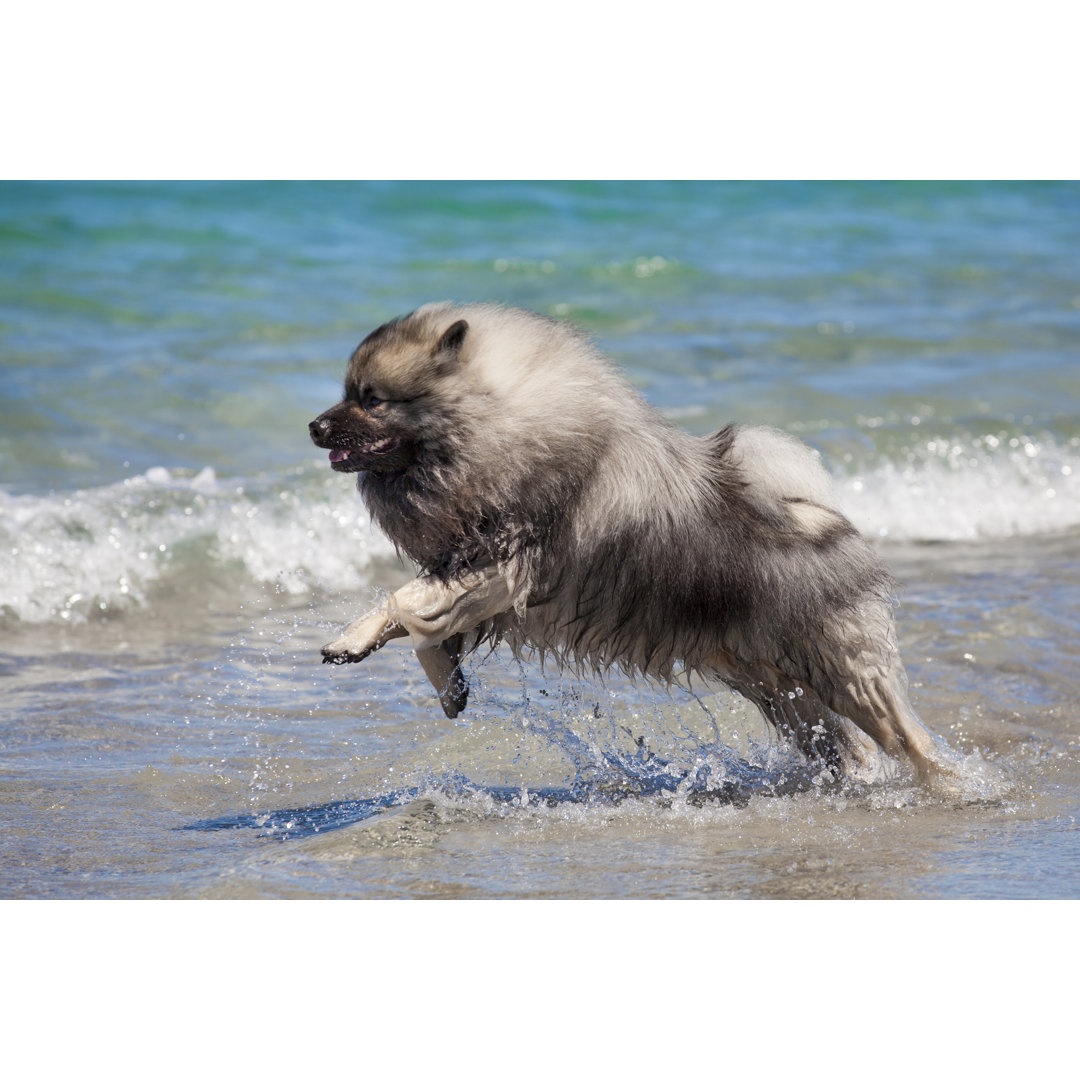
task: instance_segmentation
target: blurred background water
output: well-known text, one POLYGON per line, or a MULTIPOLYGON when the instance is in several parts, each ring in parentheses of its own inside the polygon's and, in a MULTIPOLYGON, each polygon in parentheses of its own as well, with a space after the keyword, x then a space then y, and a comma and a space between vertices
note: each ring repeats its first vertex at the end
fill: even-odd
POLYGON ((14 183, 0 184, 0 718, 0 896, 1075 896, 1080 888, 1077 746, 1080 716, 1080 186, 1068 183, 14 183), (496 656, 476 663, 474 705, 456 724, 443 718, 407 650, 390 647, 360 667, 322 668, 317 649, 341 624, 407 576, 349 484, 307 440, 306 422, 338 399, 346 360, 355 343, 385 319, 442 298, 516 303, 581 325, 670 420, 697 434, 733 421, 778 425, 821 450, 852 520, 876 541, 902 582, 899 628, 920 715, 961 749, 994 761, 1010 778, 1009 793, 989 803, 946 805, 903 783, 839 795, 769 796, 793 764, 736 698, 664 693, 622 682, 582 685, 496 656), (733 802, 695 797, 727 783, 740 791, 733 802))

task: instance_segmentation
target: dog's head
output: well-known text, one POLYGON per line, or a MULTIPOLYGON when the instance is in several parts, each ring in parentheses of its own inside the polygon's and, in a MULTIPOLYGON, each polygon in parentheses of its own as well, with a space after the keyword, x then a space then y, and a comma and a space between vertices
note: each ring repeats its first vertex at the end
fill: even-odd
POLYGON ((366 472, 389 475, 403 473, 441 445, 452 411, 453 395, 446 392, 447 381, 459 368, 469 326, 463 318, 444 325, 448 318, 436 310, 423 310, 385 324, 366 337, 351 357, 346 376, 344 399, 311 422, 308 429, 315 445, 330 451, 330 467, 341 472, 366 472))

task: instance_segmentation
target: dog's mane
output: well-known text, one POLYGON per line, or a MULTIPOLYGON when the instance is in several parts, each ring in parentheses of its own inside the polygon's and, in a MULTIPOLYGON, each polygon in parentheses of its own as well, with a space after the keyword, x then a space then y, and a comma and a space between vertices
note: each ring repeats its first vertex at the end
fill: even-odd
MULTIPOLYGON (((361 474, 358 485, 376 521, 423 573, 449 579, 487 562, 514 563, 528 590, 529 634, 517 634, 504 622, 491 623, 479 635, 494 641, 504 635, 515 648, 553 653, 562 663, 602 670, 612 666, 669 679, 676 667, 705 670, 719 640, 802 680, 816 653, 805 646, 812 639, 828 649, 829 628, 868 600, 882 601, 893 587, 882 564, 839 510, 777 487, 767 470, 739 457, 740 428, 732 425, 701 439, 684 433, 647 405, 585 338, 555 322, 491 307, 440 307, 415 314, 429 321, 432 336, 458 317, 467 319, 469 355, 459 375, 464 387, 431 413, 429 448, 415 466, 396 476, 361 474), (813 530, 800 523, 799 505, 813 514, 813 530)), ((773 434, 745 438, 747 448, 771 437, 773 451, 792 452, 773 434)))

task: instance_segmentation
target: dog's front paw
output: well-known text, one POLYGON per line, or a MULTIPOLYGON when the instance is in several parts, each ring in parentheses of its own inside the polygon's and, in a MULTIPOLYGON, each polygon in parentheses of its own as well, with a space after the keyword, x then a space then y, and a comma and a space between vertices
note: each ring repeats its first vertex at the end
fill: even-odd
POLYGON ((360 662, 394 637, 404 636, 406 632, 399 624, 390 621, 385 611, 376 611, 358 620, 349 626, 340 637, 322 648, 323 663, 340 664, 360 662))
POLYGON ((363 660, 375 650, 376 646, 371 646, 358 651, 351 649, 347 638, 341 638, 324 646, 321 651, 323 662, 336 665, 359 662, 363 660))

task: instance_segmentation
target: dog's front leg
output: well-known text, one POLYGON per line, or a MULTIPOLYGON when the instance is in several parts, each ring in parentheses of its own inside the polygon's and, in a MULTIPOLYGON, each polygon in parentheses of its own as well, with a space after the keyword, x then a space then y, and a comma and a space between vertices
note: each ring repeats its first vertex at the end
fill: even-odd
POLYGON ((492 564, 447 581, 429 577, 418 578, 393 594, 388 603, 390 617, 406 628, 421 665, 438 694, 445 714, 452 720, 466 707, 468 686, 460 665, 460 655, 464 634, 491 618, 507 611, 513 606, 517 583, 507 568, 492 564))
POLYGON ((468 684, 460 665, 460 635, 435 647, 416 650, 416 655, 429 680, 437 692, 445 715, 452 720, 467 707, 468 684))
POLYGON ((516 580, 509 567, 491 564, 446 581, 428 576, 417 578, 392 594, 383 607, 352 624, 341 637, 323 648, 324 662, 341 663, 360 661, 394 637, 409 636, 422 667, 438 693, 446 716, 453 718, 466 706, 467 685, 460 669, 462 635, 514 606, 517 590, 516 580))
MULTIPOLYGON (((323 663, 341 664, 361 661, 392 639, 407 636, 409 632, 400 622, 396 622, 385 607, 368 614, 351 624, 339 638, 322 649, 323 663)), ((466 707, 468 687, 460 668, 460 636, 430 648, 418 649, 417 656, 423 669, 438 693, 445 713, 452 720, 466 707)))
POLYGON ((340 637, 322 648, 323 663, 341 664, 361 661, 392 639, 409 635, 407 629, 392 619, 386 606, 367 614, 349 625, 340 637))
POLYGON ((403 627, 417 651, 433 648, 454 637, 468 632, 489 619, 505 612, 514 606, 517 589, 514 575, 507 567, 497 564, 489 564, 445 581, 433 576, 418 577, 393 593, 387 600, 387 615, 389 620, 403 627))

